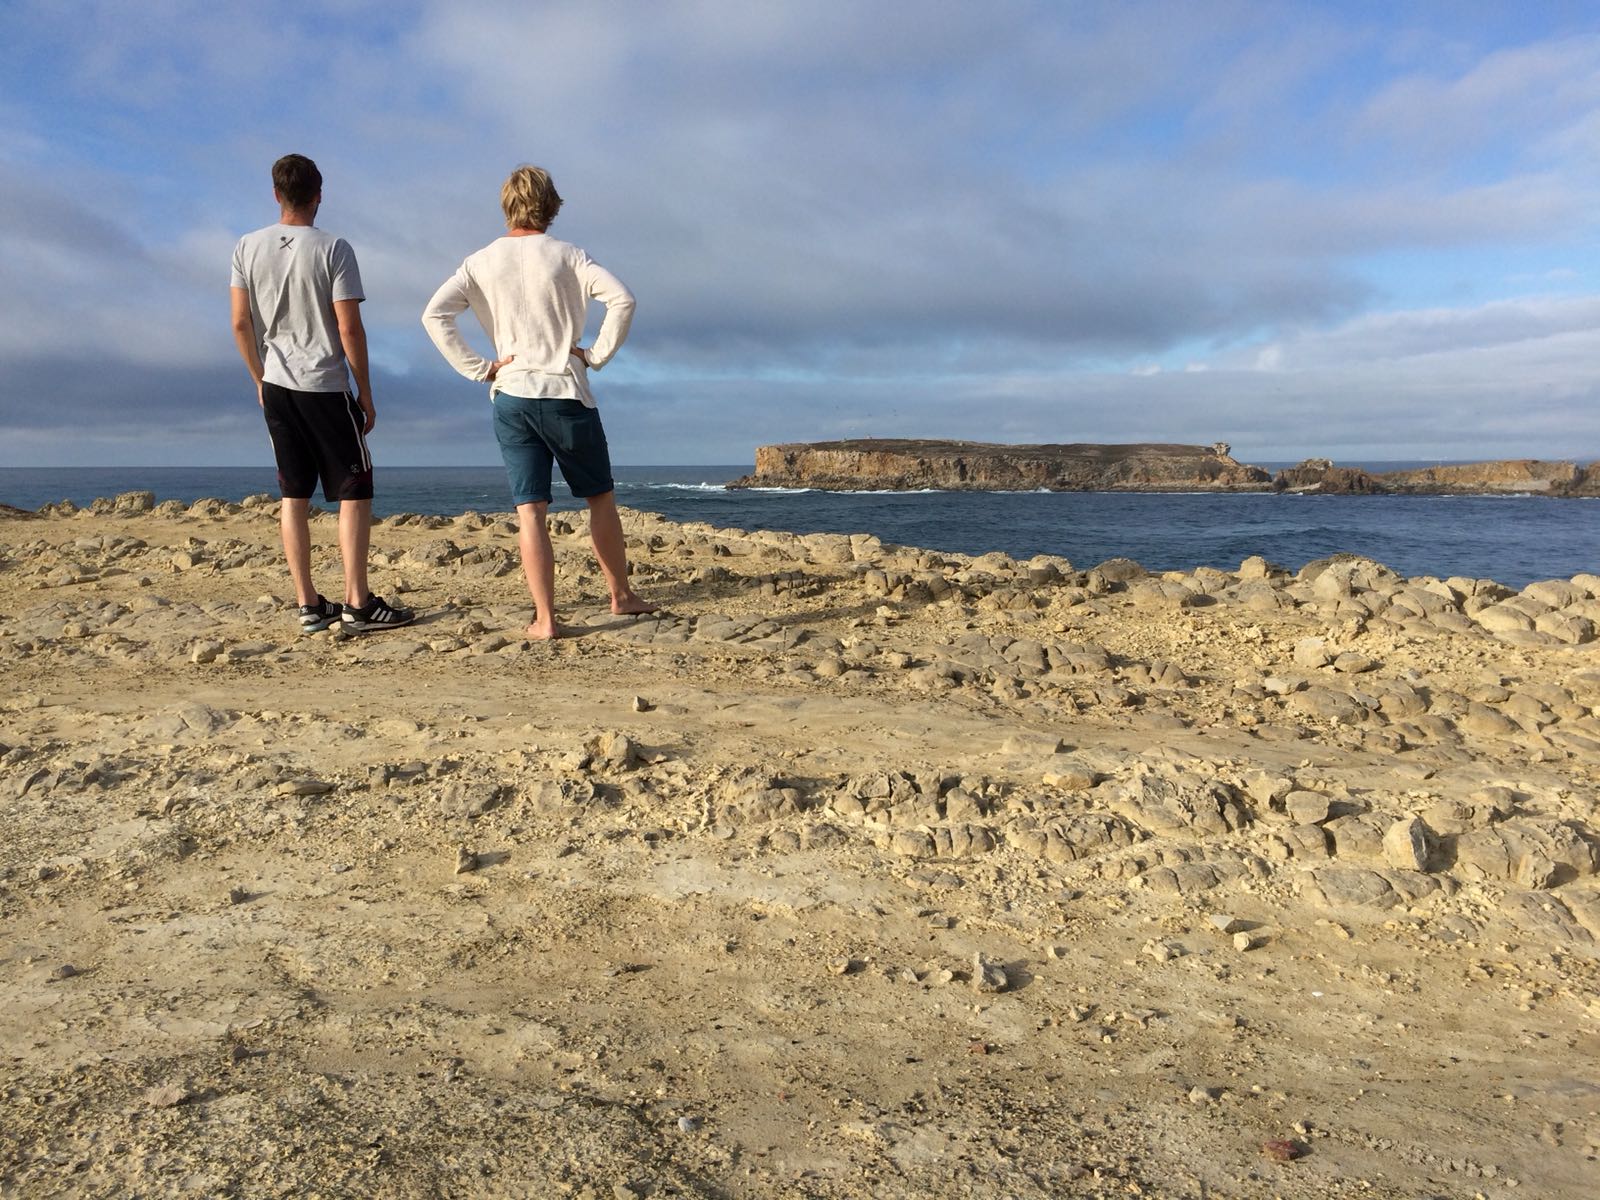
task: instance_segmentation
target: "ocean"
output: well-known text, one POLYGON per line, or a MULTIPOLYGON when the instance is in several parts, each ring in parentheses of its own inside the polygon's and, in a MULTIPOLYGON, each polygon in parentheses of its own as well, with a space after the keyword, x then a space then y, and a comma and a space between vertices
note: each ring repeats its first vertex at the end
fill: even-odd
MULTIPOLYGON (((618 503, 681 521, 744 529, 875 534, 884 541, 972 555, 998 549, 1021 559, 1040 553, 1064 556, 1083 568, 1118 555, 1134 559, 1149 569, 1235 568, 1254 553, 1292 569, 1335 552, 1353 552, 1384 563, 1406 575, 1489 577, 1509 586, 1600 570, 1600 501, 1529 496, 1463 497, 1309 496, 1257 494, 983 493, 972 492, 842 493, 781 489, 727 491, 722 484, 750 470, 746 465, 617 467, 618 503)), ((80 503, 130 490, 152 490, 159 500, 213 497, 236 501, 255 492, 276 493, 271 467, 225 468, 0 468, 0 502, 26 509, 67 498, 80 503)), ((379 467, 374 510, 380 515, 408 512, 453 515, 469 509, 494 513, 510 509, 503 472, 497 467, 379 467)), ((580 508, 557 481, 553 511, 580 508)), ((1418 464, 1362 463, 1377 471, 1418 464)))

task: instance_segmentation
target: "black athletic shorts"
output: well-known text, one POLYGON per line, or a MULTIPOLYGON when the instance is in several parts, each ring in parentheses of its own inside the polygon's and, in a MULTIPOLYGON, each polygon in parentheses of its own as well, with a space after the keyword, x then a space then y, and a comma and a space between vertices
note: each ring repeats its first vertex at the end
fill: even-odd
POLYGON ((276 459, 280 492, 284 498, 310 499, 320 476, 326 502, 370 499, 373 494, 372 464, 363 433, 365 415, 351 393, 302 392, 263 382, 262 389, 263 408, 276 459))

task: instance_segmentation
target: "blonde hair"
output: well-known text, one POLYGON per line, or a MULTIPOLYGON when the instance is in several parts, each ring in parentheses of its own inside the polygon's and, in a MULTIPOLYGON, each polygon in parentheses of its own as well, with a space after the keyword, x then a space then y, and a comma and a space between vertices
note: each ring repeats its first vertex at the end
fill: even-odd
POLYGON ((558 213, 563 203, 548 172, 542 168, 525 164, 518 167, 502 186, 501 201, 508 229, 546 230, 558 213))

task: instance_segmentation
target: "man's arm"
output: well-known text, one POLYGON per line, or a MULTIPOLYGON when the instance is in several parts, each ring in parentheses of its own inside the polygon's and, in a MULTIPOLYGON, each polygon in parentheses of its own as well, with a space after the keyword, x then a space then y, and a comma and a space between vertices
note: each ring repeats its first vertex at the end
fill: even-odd
POLYGON ((598 300, 605 306, 605 314, 595 339, 586 352, 581 352, 585 362, 593 369, 600 369, 610 360, 627 336, 635 308, 635 300, 629 289, 614 275, 586 256, 580 268, 580 277, 588 297, 598 300))
POLYGON ((425 308, 421 318, 425 329, 438 350, 458 373, 471 380, 484 381, 493 379, 501 362, 487 359, 472 349, 461 334, 457 319, 469 306, 469 279, 464 265, 438 289, 425 308))
POLYGON ((371 395, 367 340, 359 308, 361 301, 352 299, 333 302, 342 347, 357 387, 357 401, 365 415, 363 433, 369 433, 375 425, 375 408, 371 395))
POLYGON ((231 287, 231 302, 232 327, 237 347, 257 388, 259 404, 264 404, 261 394, 264 369, 260 356, 258 341, 253 322, 248 292, 245 288, 231 287))

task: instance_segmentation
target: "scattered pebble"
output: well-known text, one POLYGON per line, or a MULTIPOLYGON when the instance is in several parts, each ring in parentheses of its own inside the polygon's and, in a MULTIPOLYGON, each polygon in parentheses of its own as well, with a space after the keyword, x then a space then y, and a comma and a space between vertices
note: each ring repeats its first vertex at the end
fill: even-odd
POLYGON ((144 1102, 148 1107, 161 1109, 175 1107, 192 1097, 186 1086, 174 1082, 148 1088, 143 1095, 144 1102))
POLYGON ((1182 948, 1161 940, 1152 940, 1145 943, 1143 951, 1146 955, 1158 963, 1164 964, 1182 955, 1182 948))
POLYGON ((284 781, 278 784, 274 790, 277 795, 306 797, 326 794, 335 790, 336 785, 330 782, 308 777, 284 781))

